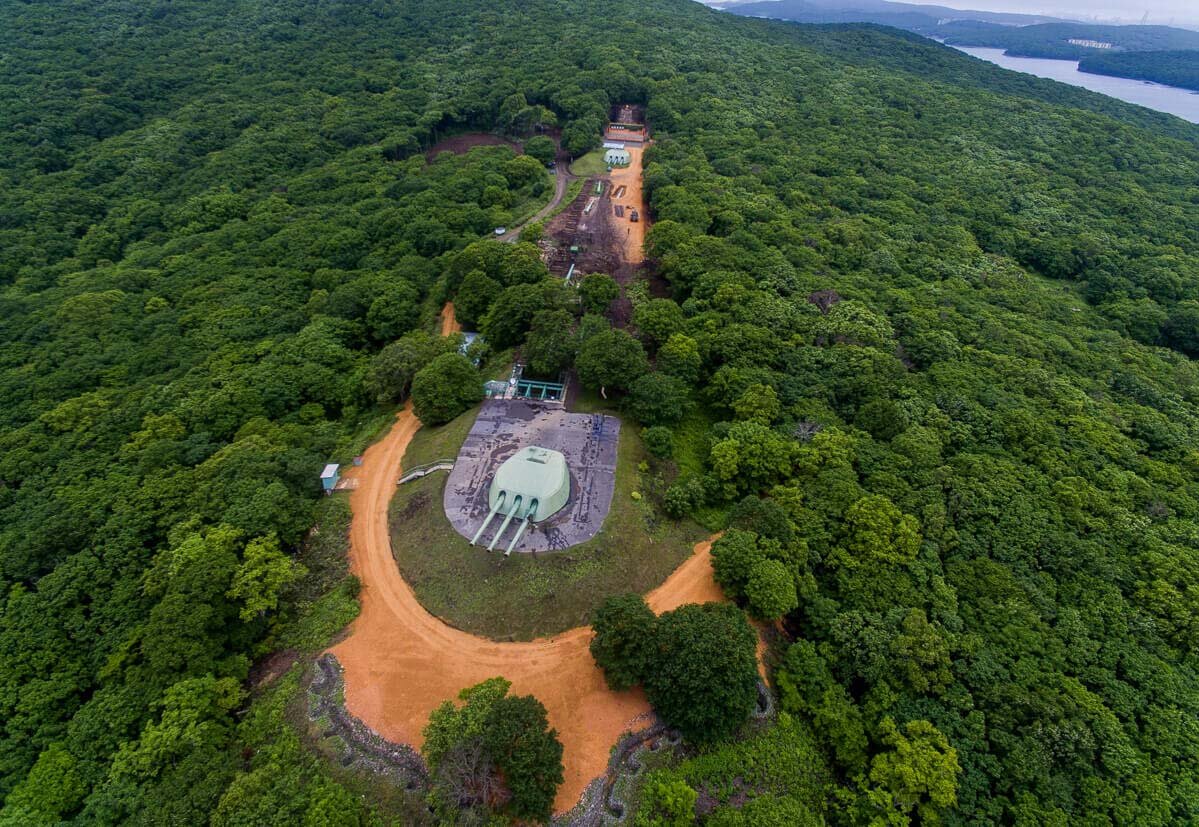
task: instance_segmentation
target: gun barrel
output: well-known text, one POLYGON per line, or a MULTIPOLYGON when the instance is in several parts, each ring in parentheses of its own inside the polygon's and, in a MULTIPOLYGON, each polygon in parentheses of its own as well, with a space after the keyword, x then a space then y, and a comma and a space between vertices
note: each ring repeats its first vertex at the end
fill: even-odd
POLYGON ((471 541, 472 546, 476 544, 492 520, 503 506, 507 496, 507 491, 501 491, 496 504, 491 510, 471 541))
POLYGON ((511 508, 508 512, 502 524, 487 547, 488 552, 492 551, 499 540, 506 530, 513 517, 519 509, 522 499, 521 495, 517 495, 514 500, 511 508))

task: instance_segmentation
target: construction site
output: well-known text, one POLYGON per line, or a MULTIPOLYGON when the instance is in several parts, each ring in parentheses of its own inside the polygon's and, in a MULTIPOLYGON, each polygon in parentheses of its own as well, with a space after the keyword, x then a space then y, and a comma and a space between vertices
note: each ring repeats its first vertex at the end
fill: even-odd
POLYGON ((607 174, 587 178, 576 198, 547 224, 543 246, 546 262, 551 274, 569 280, 586 273, 601 272, 613 275, 619 280, 643 260, 642 248, 646 221, 641 185, 642 153, 649 140, 642 107, 623 104, 614 108, 604 134, 603 150, 609 163, 607 174))

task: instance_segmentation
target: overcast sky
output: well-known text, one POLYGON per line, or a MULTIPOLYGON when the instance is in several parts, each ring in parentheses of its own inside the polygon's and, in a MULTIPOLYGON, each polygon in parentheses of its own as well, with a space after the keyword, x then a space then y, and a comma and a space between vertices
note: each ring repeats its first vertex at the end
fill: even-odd
MULTIPOLYGON (((1145 13, 1149 14, 1148 22, 1158 24, 1199 24, 1199 0, 1140 0, 1067 0, 927 0, 932 3, 957 8, 996 11, 1020 12, 1070 17, 1076 19, 1118 19, 1122 22, 1139 22, 1145 13)), ((906 0, 919 3, 925 0, 906 0)))

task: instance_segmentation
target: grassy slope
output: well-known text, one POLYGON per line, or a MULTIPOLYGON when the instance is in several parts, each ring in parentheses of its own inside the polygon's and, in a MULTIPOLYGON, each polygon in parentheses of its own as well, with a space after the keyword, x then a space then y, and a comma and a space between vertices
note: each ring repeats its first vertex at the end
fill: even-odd
MULTIPOLYGON (((516 554, 509 558, 472 547, 456 533, 445 516, 442 504, 447 475, 435 474, 400 487, 390 507, 393 549, 402 574, 426 609, 458 628, 497 639, 530 639, 587 623, 592 610, 608 595, 626 591, 646 592, 661 582, 689 554, 693 544, 705 535, 701 528, 690 522, 676 523, 658 515, 646 499, 635 501, 631 494, 646 483, 638 466, 647 456, 635 428, 624 425, 619 444, 613 506, 598 536, 564 552, 536 556, 516 554)), ((421 428, 405 456, 406 467, 445 454, 455 455, 477 413, 471 411, 440 428, 421 428)))
POLYGON ((571 172, 575 175, 582 177, 602 175, 606 172, 607 166, 604 162, 604 149, 596 149, 576 159, 571 165, 571 172))

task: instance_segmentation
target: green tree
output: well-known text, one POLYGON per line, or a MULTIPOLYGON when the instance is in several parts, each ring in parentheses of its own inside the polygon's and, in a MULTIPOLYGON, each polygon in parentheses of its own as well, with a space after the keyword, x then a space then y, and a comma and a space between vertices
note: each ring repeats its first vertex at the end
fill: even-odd
POLYGON ((399 279, 388 284, 387 288, 371 303, 366 316, 367 325, 375 339, 379 341, 390 341, 410 330, 416 325, 419 315, 419 292, 412 286, 399 279))
POLYGON ((711 545, 711 552, 714 577, 728 597, 734 600, 743 600, 746 596, 745 588, 756 566, 767 559, 767 552, 759 542, 758 535, 750 531, 735 529, 729 529, 711 545))
POLYGON ((373 358, 368 369, 366 381, 367 386, 379 402, 392 402, 401 400, 407 397, 414 375, 440 355, 456 352, 461 343, 461 337, 436 337, 424 331, 412 331, 386 347, 373 358))
POLYGON ((898 672, 915 691, 936 694, 943 692, 953 681, 948 640, 943 631, 929 621, 925 612, 920 609, 910 609, 903 618, 898 632, 891 642, 898 672))
POLYGON ((494 348, 503 348, 517 345, 524 339, 531 325, 533 317, 540 311, 552 309, 547 301, 546 292, 541 285, 520 283, 506 288, 500 292, 480 321, 481 334, 494 348))
POLYGON ((501 284, 481 270, 472 270, 465 275, 454 299, 455 319, 468 330, 478 327, 502 289, 501 284))
POLYGON ((305 576, 307 572, 305 568, 283 553, 275 535, 253 539, 244 547, 242 564, 235 574, 228 595, 232 599, 240 601, 243 605, 239 615, 244 622, 274 610, 278 605, 281 593, 291 584, 305 576))
POLYGON ((732 405, 733 409, 738 419, 755 422, 768 426, 778 419, 781 413, 781 406, 774 388, 768 385, 760 384, 750 384, 732 405))
MULTIPOLYGON (((512 159, 504 164, 503 173, 511 187, 517 188, 538 182, 544 182, 546 175, 543 162, 529 155, 523 155, 512 159)), ((501 188, 500 192, 507 196, 508 188, 501 188)))
POLYGON ((619 285, 611 276, 601 273, 589 273, 583 277, 579 283, 579 292, 584 311, 588 313, 601 314, 606 313, 612 301, 616 299, 620 293, 619 285))
POLYGON ((627 403, 630 411, 636 419, 647 425, 668 425, 677 423, 685 416, 692 405, 689 396, 689 388, 682 380, 667 374, 653 372, 642 375, 630 384, 627 403))
POLYGON ((581 382, 591 388, 623 390, 630 388, 637 379, 648 372, 648 361, 640 343, 622 330, 612 329, 595 334, 582 342, 576 362, 576 368, 581 382))
POLYGON ((754 616, 764 620, 775 620, 789 613, 798 607, 798 598, 794 577, 785 564, 779 561, 767 559, 758 561, 751 570, 745 584, 744 591, 749 610, 754 616))
POLYGON ((555 730, 549 728, 545 707, 533 696, 505 696, 492 705, 485 722, 482 739, 483 746, 491 756, 511 795, 506 810, 518 819, 550 820, 556 791, 564 778, 563 749, 555 730))
POLYGON ((881 727, 881 741, 888 748, 872 758, 869 779, 884 795, 886 804, 906 814, 915 813, 923 824, 939 824, 942 815, 957 803, 957 779, 961 771, 956 750, 932 723, 922 720, 909 721, 900 729, 891 718, 884 718, 881 727))
POLYGON ((544 166, 552 162, 555 158, 556 150, 553 140, 546 136, 534 136, 525 141, 523 148, 525 153, 536 160, 544 166))
POLYGON ((869 402, 859 409, 854 418, 854 425, 871 434, 874 438, 882 440, 890 440, 902 432, 907 426, 906 418, 901 408, 894 401, 883 399, 877 399, 869 402))
POLYGON ((870 495, 857 500, 846 512, 842 543, 836 551, 835 560, 838 565, 852 568, 866 564, 899 565, 913 561, 919 549, 921 540, 919 523, 913 516, 903 514, 888 498, 878 495, 870 495))
POLYGON ((1169 315, 1164 327, 1164 333, 1167 341, 1170 346, 1192 357, 1199 357, 1199 301, 1182 301, 1169 315))
POLYGON ((412 399, 414 411, 423 424, 431 426, 442 424, 451 420, 478 402, 483 398, 482 381, 477 370, 470 360, 458 353, 446 353, 437 357, 425 367, 418 371, 412 381, 412 399))
POLYGON ((682 310, 677 303, 669 299, 652 299, 634 307, 633 322, 641 339, 654 352, 673 335, 680 332, 686 321, 682 310))
POLYGON ((776 674, 780 705, 784 711, 804 716, 813 722, 815 731, 830 748, 838 764, 850 776, 866 772, 868 742, 861 710, 853 701, 843 686, 836 681, 827 661, 811 641, 799 640, 789 647, 776 674))
POLYGON ((522 355, 533 376, 556 378, 570 363, 573 357, 575 348, 575 338, 572 328, 574 320, 570 313, 563 310, 546 310, 537 312, 532 318, 529 332, 522 350, 522 355))
POLYGON ((726 437, 713 445, 709 461, 714 475, 724 486, 729 497, 740 492, 749 493, 763 491, 786 478, 793 471, 793 446, 781 435, 758 422, 744 421, 730 426, 726 437))
POLYGON ((818 343, 829 345, 836 343, 844 343, 885 348, 893 339, 894 331, 886 317, 879 314, 858 301, 843 301, 836 304, 824 315, 817 317, 815 328, 818 343))
POLYGON ((656 367, 661 372, 675 376, 689 384, 693 384, 698 380, 702 362, 697 343, 693 338, 681 333, 673 333, 659 349, 656 358, 656 367))
POLYGON ((729 604, 688 604, 658 617, 656 637, 657 645, 652 665, 645 677, 646 692, 653 707, 668 724, 679 729, 688 741, 707 743, 731 737, 749 717, 757 700, 756 636, 740 610, 729 604))
POLYGON ((549 728, 544 706, 532 696, 508 696, 510 682, 498 677, 460 691, 461 708, 447 700, 431 714, 422 751, 433 774, 433 802, 444 818, 455 819, 461 808, 478 813, 499 804, 504 812, 519 819, 549 820, 557 787, 563 781, 562 748, 555 731, 549 728))
POLYGON ((464 741, 482 736, 487 718, 492 708, 499 699, 506 696, 512 684, 502 677, 495 677, 459 691, 458 699, 463 703, 459 707, 449 700, 443 701, 431 714, 423 733, 425 740, 421 750, 431 769, 436 770, 449 751, 456 745, 464 741))
POLYGON ((5 810, 12 812, 24 811, 30 825, 36 822, 54 823, 73 814, 83 802, 89 790, 79 771, 79 762, 61 743, 55 742, 41 752, 25 780, 10 793, 5 800, 5 810))
MULTIPOLYGON (((797 542, 795 527, 788 512, 776 499, 747 495, 735 504, 729 514, 729 527, 753 532, 764 538, 776 540, 784 547, 790 547, 797 542)), ((785 502, 788 495, 798 494, 797 490, 789 487, 781 487, 772 490, 772 496, 778 497, 785 502)), ((794 507, 799 508, 797 501, 790 504, 794 507)))
POLYGON ((649 668, 655 642, 656 618, 640 596, 635 594, 612 596, 603 602, 593 615, 592 626, 594 636, 590 644, 590 651, 598 666, 603 670, 609 687, 619 691, 642 683, 649 668))

